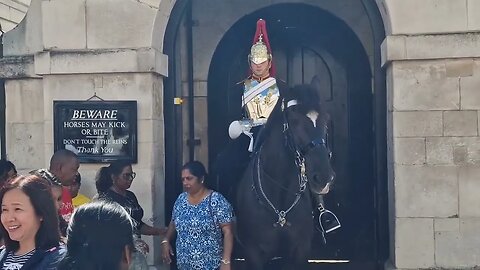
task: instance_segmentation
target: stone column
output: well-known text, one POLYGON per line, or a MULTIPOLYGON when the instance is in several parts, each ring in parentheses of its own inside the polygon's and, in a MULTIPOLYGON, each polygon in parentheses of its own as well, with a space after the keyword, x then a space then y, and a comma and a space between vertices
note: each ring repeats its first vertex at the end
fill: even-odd
POLYGON ((389 78, 387 82, 388 93, 389 145, 390 186, 392 190, 390 219, 392 239, 391 246, 391 268, 398 269, 451 268, 460 268, 465 269, 479 265, 480 241, 478 230, 480 223, 479 197, 480 185, 478 178, 480 171, 480 142, 479 131, 480 93, 478 89, 480 82, 480 34, 466 33, 464 34, 424 35, 413 36, 399 35, 387 37, 383 44, 384 64, 389 78))
MULTIPOLYGON (((46 167, 53 152, 53 100, 87 100, 95 94, 105 100, 136 100, 138 104, 138 119, 138 163, 132 166, 137 175, 131 189, 136 195, 145 211, 144 220, 147 223, 161 226, 165 225, 164 214, 164 137, 163 104, 163 78, 168 75, 168 58, 152 43, 154 22, 158 12, 158 5, 151 1, 109 0, 33 0, 27 17, 18 27, 5 35, 4 42, 4 58, 0 60, 0 76, 6 78, 7 112, 7 153, 23 173, 35 168, 46 167)), ((95 195, 94 176, 102 164, 81 164, 80 171, 82 175, 82 192, 90 196, 95 195)), ((143 237, 150 246, 149 265, 159 264, 159 238, 143 237)))

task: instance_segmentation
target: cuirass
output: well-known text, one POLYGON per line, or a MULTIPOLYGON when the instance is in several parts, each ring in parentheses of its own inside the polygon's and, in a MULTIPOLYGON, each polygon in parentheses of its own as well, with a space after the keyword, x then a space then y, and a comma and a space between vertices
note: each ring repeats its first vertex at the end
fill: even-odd
MULTIPOLYGON (((247 112, 249 118, 255 121, 261 118, 268 118, 275 106, 280 96, 278 87, 275 82, 273 85, 260 89, 259 93, 244 105, 247 112)), ((251 90, 259 85, 258 81, 251 79, 247 79, 244 83, 244 94, 251 90)))

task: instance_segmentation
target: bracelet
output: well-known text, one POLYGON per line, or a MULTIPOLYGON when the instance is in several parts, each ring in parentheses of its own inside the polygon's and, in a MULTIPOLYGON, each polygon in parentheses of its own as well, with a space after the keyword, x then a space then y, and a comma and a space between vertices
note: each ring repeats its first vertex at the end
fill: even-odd
POLYGON ((161 245, 166 244, 164 243, 169 243, 169 241, 167 240, 163 240, 162 242, 161 240, 161 245))
POLYGON ((221 259, 223 260, 220 260, 222 264, 228 265, 229 263, 230 265, 230 260, 225 259, 221 259))

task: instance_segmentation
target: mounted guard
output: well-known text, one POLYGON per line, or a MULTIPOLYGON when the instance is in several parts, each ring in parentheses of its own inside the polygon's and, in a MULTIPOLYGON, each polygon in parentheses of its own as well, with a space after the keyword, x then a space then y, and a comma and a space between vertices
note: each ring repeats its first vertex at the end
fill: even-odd
MULTIPOLYGON (((230 144, 217 159, 215 169, 219 178, 219 183, 226 185, 226 188, 220 189, 230 201, 234 201, 232 194, 234 185, 238 182, 240 177, 244 174, 252 155, 257 152, 265 139, 264 126, 278 102, 282 102, 282 97, 288 96, 288 86, 283 81, 275 79, 275 67, 273 63, 272 50, 270 44, 264 19, 259 19, 248 58, 250 70, 250 75, 236 85, 242 87, 242 98, 243 118, 232 122, 229 126, 228 133, 233 140, 230 144)), ((306 183, 310 191, 315 209, 316 226, 324 235, 340 227, 340 223, 334 214, 324 208, 322 196, 328 192, 329 186, 320 190, 316 187, 315 183, 306 183)))
MULTIPOLYGON (((259 138, 259 134, 262 126, 264 125, 280 97, 280 90, 275 77, 275 70, 272 60, 272 52, 267 33, 265 20, 261 19, 257 21, 257 27, 252 46, 248 58, 250 70, 250 76, 241 82, 243 85, 242 106, 244 110, 244 119, 233 121, 229 127, 229 135, 231 139, 236 139, 243 134, 249 137, 250 141, 248 147, 248 152, 253 152, 255 145, 259 146, 260 142, 256 142, 259 138)), ((287 88, 284 84, 280 88, 287 88)))

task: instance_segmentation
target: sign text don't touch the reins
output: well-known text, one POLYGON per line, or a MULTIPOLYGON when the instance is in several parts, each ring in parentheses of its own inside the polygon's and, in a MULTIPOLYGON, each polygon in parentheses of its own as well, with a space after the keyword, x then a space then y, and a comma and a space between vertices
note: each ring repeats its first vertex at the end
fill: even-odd
POLYGON ((54 101, 54 133, 55 151, 61 149, 66 149, 71 150, 77 153, 81 162, 95 163, 100 162, 110 162, 114 160, 123 159, 129 160, 132 162, 137 162, 137 105, 136 101, 54 101))

